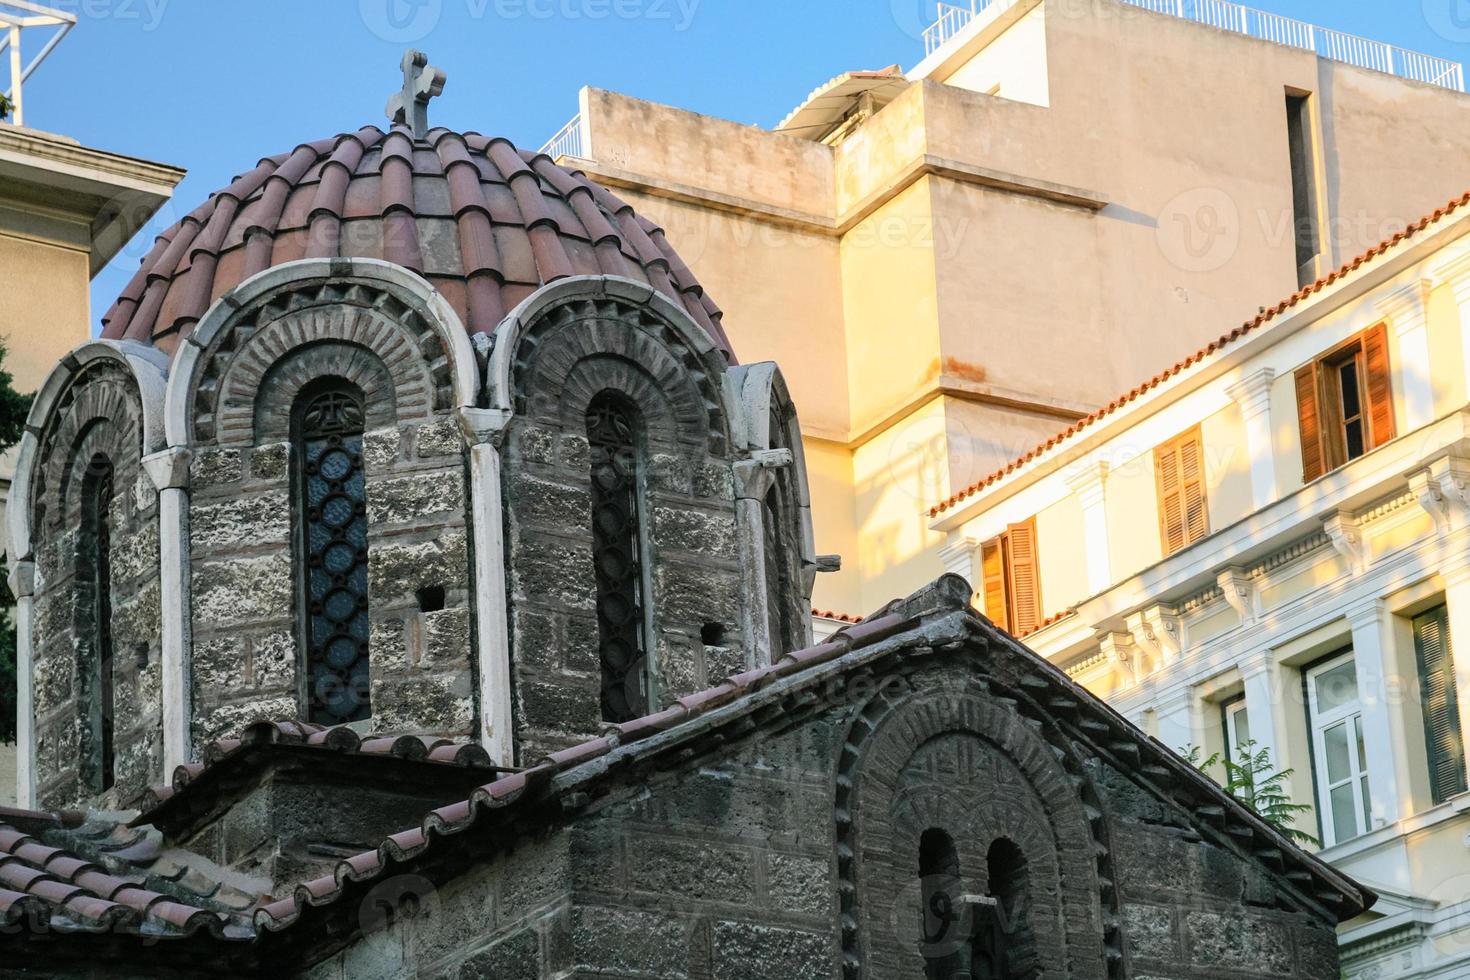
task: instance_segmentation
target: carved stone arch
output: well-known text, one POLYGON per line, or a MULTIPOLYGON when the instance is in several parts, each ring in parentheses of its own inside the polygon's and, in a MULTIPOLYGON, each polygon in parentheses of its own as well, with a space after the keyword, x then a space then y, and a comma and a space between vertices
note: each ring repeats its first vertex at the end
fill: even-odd
POLYGON ((331 360, 331 374, 353 369, 378 384, 390 377, 394 413, 400 420, 425 419, 435 413, 474 405, 478 397, 478 370, 471 344, 457 315, 427 281, 400 266, 372 259, 305 259, 270 268, 218 299, 180 348, 170 377, 166 402, 166 422, 169 445, 246 446, 261 440, 256 430, 258 394, 280 372, 326 367, 326 353, 347 354, 347 363, 331 360))
MULTIPOLYGON (((266 370, 258 385, 251 424, 252 441, 255 445, 286 441, 291 435, 291 407, 308 385, 325 378, 337 378, 355 387, 363 399, 366 428, 370 430, 392 427, 399 419, 423 418, 428 414, 419 396, 422 389, 415 386, 409 389, 409 411, 400 411, 403 387, 393 376, 388 365, 375 350, 354 343, 337 340, 324 340, 287 351, 266 370)), ((221 418, 221 429, 238 427, 238 420, 221 418)))
POLYGON ((991 680, 952 669, 890 680, 861 708, 849 729, 837 772, 835 810, 838 850, 838 886, 844 978, 912 975, 914 949, 898 944, 896 922, 904 896, 917 900, 918 840, 927 823, 947 823, 958 844, 966 832, 979 837, 965 841, 962 868, 966 882, 983 883, 984 856, 995 839, 1009 838, 1022 846, 1056 888, 1057 906, 1039 910, 1048 918, 1034 929, 1051 937, 1042 976, 1103 980, 1121 976, 1121 961, 1109 952, 1117 937, 1116 899, 1106 858, 1111 848, 1084 769, 1060 732, 1027 716, 1023 702, 998 691, 991 680), (937 740, 972 740, 985 747, 989 769, 1010 765, 1020 782, 957 808, 937 793, 902 793, 905 771, 937 740), (1050 827, 1045 847, 1031 835, 1050 827), (1041 808, 1043 819, 1026 816, 1027 806, 1041 808), (1008 817, 996 815, 997 808, 1015 811, 1008 817))
MULTIPOLYGON (((666 422, 648 415, 651 440, 667 433, 680 444, 723 457, 730 446, 729 421, 732 415, 721 378, 727 368, 723 352, 685 312, 647 286, 614 276, 566 278, 541 288, 513 311, 497 328, 488 370, 487 397, 490 407, 562 423, 577 412, 566 405, 586 403, 599 392, 622 380, 648 393, 657 391, 666 405, 666 422)), ((637 401, 638 391, 624 392, 637 401)))
POLYGON ((72 488, 76 448, 94 423, 105 425, 92 439, 106 435, 108 453, 118 467, 131 469, 146 454, 164 448, 163 406, 166 364, 162 353, 131 341, 97 340, 80 346, 54 368, 35 396, 20 448, 7 519, 12 564, 32 554, 34 530, 49 518, 53 525, 62 520, 65 498, 72 488))

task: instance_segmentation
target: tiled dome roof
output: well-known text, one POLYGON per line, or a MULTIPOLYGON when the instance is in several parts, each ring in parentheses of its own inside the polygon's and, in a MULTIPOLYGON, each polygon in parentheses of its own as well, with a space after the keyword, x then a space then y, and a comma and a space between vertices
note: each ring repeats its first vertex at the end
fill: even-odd
POLYGON ((385 133, 375 126, 300 146, 290 153, 266 158, 162 234, 123 293, 103 318, 103 337, 148 342, 172 352, 218 297, 261 270, 297 259, 315 257, 371 257, 391 261, 422 274, 442 293, 471 333, 489 333, 511 309, 545 283, 578 274, 612 274, 645 281, 683 307, 729 355, 731 348, 720 324, 721 314, 656 225, 582 174, 564 170, 545 155, 519 151, 507 140, 435 129, 417 141, 407 127, 398 124, 385 133))

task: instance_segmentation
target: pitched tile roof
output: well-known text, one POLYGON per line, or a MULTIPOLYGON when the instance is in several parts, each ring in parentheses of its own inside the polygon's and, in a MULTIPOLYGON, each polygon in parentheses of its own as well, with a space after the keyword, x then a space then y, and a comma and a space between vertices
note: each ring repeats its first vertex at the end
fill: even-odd
MULTIPOLYGON (((0 925, 45 921, 59 931, 102 932, 113 928, 150 937, 226 940, 203 953, 234 950, 258 965, 289 963, 288 949, 319 948, 329 930, 302 924, 312 912, 346 917, 338 924, 348 932, 360 926, 353 907, 341 903, 356 886, 377 881, 399 866, 426 856, 443 870, 455 866, 435 857, 472 828, 511 840, 523 831, 529 807, 544 806, 547 818, 585 806, 596 780, 657 758, 684 759, 701 745, 714 746, 759 727, 762 718, 787 717, 801 705, 815 704, 811 691, 838 671, 871 669, 882 661, 960 649, 989 656, 1005 653, 1025 658, 1020 696, 1071 722, 1079 738, 1090 740, 1160 792, 1169 792, 1205 831, 1248 851, 1344 919, 1369 907, 1377 896, 1301 850, 1156 740, 1145 737, 1112 709, 968 608, 970 586, 957 576, 947 576, 906 600, 897 600, 817 646, 787 654, 772 665, 736 674, 714 688, 679 699, 661 712, 610 727, 607 734, 551 755, 527 770, 503 776, 476 789, 467 799, 430 811, 417 825, 388 837, 376 848, 342 860, 332 874, 302 883, 285 899, 256 898, 171 857, 154 831, 129 830, 115 824, 83 825, 79 814, 46 814, 0 809, 0 925), (41 834, 62 836, 74 844, 66 849, 40 841, 41 834)), ((189 949, 193 944, 160 944, 160 949, 189 949)), ((22 939, 44 933, 21 929, 22 939)))
POLYGON ((371 126, 264 159, 160 235, 137 273, 102 319, 104 338, 138 340, 172 351, 218 297, 262 269, 304 257, 372 257, 395 262, 425 276, 457 311, 470 333, 489 333, 512 308, 546 282, 578 274, 612 274, 644 281, 683 307, 733 359, 718 309, 658 227, 581 173, 564 170, 543 154, 520 151, 506 140, 434 128, 420 141, 401 125, 384 132, 371 126))
POLYGON ((254 915, 261 934, 286 932, 314 909, 328 910, 354 887, 376 880, 485 821, 508 827, 518 808, 551 799, 575 810, 593 783, 631 760, 640 750, 669 751, 685 759, 690 741, 712 730, 750 731, 752 712, 801 696, 806 685, 820 683, 832 669, 844 669, 883 655, 902 656, 958 643, 967 634, 1026 658, 1033 666, 1021 683, 1048 709, 1084 719, 1084 730, 1157 785, 1172 787, 1196 819, 1256 852, 1262 861, 1285 869, 1299 887, 1315 889, 1314 898, 1330 904, 1344 921, 1372 905, 1376 896, 1301 849, 1161 743, 1141 733, 1122 716, 975 612, 969 605, 970 585, 958 576, 947 575, 907 600, 895 600, 859 623, 841 630, 820 645, 784 655, 775 664, 734 675, 718 686, 677 700, 661 712, 609 727, 609 733, 548 756, 533 767, 479 787, 469 798, 427 813, 419 825, 390 836, 377 848, 340 861, 333 874, 300 884, 290 897, 261 906, 254 915), (954 635, 937 636, 934 622, 955 613, 964 624, 954 635), (591 762, 599 762, 556 784, 558 777, 591 762), (653 747, 651 739, 666 732, 672 738, 653 747))
POLYGON ((713 712, 743 696, 765 689, 781 680, 871 646, 914 627, 919 621, 890 605, 867 619, 840 631, 820 645, 784 655, 774 664, 733 675, 716 687, 684 697, 662 711, 610 727, 610 733, 547 756, 536 765, 479 787, 468 799, 431 811, 419 825, 388 837, 378 848, 343 860, 333 874, 300 884, 291 897, 266 905, 256 911, 255 920, 258 929, 279 932, 296 923, 307 909, 329 905, 343 896, 349 884, 375 880, 394 866, 418 857, 432 846, 436 838, 455 835, 472 827, 483 815, 506 810, 543 789, 558 775, 573 768, 604 757, 620 747, 636 743, 713 712))
POLYGON ((1436 223, 1470 205, 1470 191, 1412 223, 1406 229, 1370 248, 1328 275, 1301 289, 1272 307, 1263 309, 1257 316, 1215 340, 1058 433, 998 470, 958 492, 929 510, 928 515, 933 518, 957 506, 1044 453, 1077 435, 1192 366, 1219 352, 1239 339, 1265 325, 1337 281, 1386 253, 1401 243, 1415 237, 1436 223))
POLYGON ((157 836, 104 821, 84 822, 80 814, 48 813, 0 808, 0 927, 26 926, 34 932, 128 934, 160 939, 184 939, 204 932, 216 939, 245 940, 255 938, 249 915, 258 898, 230 887, 165 853, 157 836), (70 838, 72 846, 52 846, 41 838, 70 838))
POLYGON ((295 746, 338 755, 352 755, 401 759, 491 771, 501 771, 492 764, 487 751, 478 744, 467 740, 425 735, 359 735, 350 728, 342 727, 329 728, 308 722, 282 720, 257 722, 249 726, 237 737, 216 740, 203 749, 201 762, 177 765, 170 784, 150 787, 151 805, 133 822, 134 826, 151 824, 160 818, 160 811, 200 780, 226 764, 239 760, 250 749, 261 746, 295 746))

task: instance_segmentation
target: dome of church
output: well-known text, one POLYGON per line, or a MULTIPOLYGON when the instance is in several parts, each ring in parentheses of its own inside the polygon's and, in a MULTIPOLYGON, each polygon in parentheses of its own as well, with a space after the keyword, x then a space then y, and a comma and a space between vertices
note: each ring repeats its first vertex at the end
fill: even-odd
POLYGON ((138 272, 103 318, 103 338, 139 340, 172 351, 217 298, 258 272, 301 258, 359 257, 384 259, 420 273, 448 300, 470 333, 489 333, 521 301, 548 282, 574 275, 617 275, 645 282, 681 306, 729 354, 720 312, 669 243, 661 229, 581 173, 561 168, 544 154, 521 151, 505 140, 435 128, 416 139, 412 128, 399 122, 385 132, 374 126, 311 143, 261 161, 160 235, 138 272))

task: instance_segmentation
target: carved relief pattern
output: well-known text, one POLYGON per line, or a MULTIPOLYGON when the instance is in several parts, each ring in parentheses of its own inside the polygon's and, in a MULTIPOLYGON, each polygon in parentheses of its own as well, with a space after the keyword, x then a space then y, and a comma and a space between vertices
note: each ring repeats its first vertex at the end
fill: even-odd
MULTIPOLYGON (((1045 713, 995 680, 948 672, 888 683, 863 708, 852 725, 839 761, 834 809, 838 846, 838 894, 845 979, 914 974, 920 924, 919 834, 930 826, 945 828, 962 848, 961 864, 968 879, 984 869, 987 850, 997 839, 1013 842, 1026 856, 1032 880, 1028 913, 1030 933, 1036 936, 1037 977, 1121 979, 1123 966, 1109 843, 1100 805, 1081 763, 1045 713)), ((974 880, 967 889, 984 894, 984 883, 974 880)))

